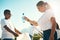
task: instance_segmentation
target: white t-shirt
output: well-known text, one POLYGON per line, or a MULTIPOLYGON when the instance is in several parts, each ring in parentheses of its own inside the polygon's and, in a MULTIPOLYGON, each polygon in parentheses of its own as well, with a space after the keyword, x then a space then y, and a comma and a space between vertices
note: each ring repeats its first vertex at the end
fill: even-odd
POLYGON ((50 20, 52 16, 53 18, 54 16, 54 15, 51 9, 48 9, 48 11, 47 9, 38 21, 39 26, 40 26, 42 31, 44 31, 52 28, 52 25, 50 20))
POLYGON ((4 27, 6 24, 8 28, 15 32, 14 29, 14 28, 13 24, 12 24, 10 19, 6 20, 7 19, 2 19, 1 22, 2 34, 2 39, 6 38, 10 38, 14 39, 14 35, 6 30, 4 27))
POLYGON ((0 39, 2 34, 1 25, 1 19, 0 21, 0 39))

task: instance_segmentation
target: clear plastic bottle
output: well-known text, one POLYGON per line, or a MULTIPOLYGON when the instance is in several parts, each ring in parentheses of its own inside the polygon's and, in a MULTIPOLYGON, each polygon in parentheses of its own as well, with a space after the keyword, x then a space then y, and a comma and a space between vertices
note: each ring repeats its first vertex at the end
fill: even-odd
POLYGON ((25 23, 25 19, 24 18, 25 14, 23 12, 22 15, 22 22, 25 23))

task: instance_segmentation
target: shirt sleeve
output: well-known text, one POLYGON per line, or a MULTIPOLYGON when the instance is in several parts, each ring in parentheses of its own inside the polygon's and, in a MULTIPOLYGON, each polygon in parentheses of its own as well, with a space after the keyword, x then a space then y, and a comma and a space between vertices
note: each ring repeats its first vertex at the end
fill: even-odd
POLYGON ((1 26, 2 30, 3 28, 6 24, 5 25, 4 19, 1 19, 1 26))

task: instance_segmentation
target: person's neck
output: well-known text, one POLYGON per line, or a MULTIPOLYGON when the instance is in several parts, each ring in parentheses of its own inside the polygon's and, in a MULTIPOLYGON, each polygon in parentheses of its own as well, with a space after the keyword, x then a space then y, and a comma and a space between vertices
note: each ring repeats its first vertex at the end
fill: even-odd
POLYGON ((7 20, 10 18, 5 18, 7 20))

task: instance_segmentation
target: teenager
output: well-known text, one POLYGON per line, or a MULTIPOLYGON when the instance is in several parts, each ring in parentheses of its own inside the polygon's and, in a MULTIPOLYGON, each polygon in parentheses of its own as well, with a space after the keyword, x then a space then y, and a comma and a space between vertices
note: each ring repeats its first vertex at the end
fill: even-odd
POLYGON ((39 1, 36 6, 37 6, 37 7, 39 11, 39 12, 44 13, 40 19, 39 18, 38 22, 30 20, 29 18, 25 17, 24 17, 26 21, 30 22, 33 26, 38 26, 39 25, 40 26, 42 31, 43 31, 43 40, 57 40, 57 33, 55 29, 56 29, 56 21, 53 13, 49 4, 43 1, 39 1))
POLYGON ((5 18, 3 19, 1 19, 1 23, 2 33, 2 40, 14 40, 14 38, 18 36, 20 34, 21 34, 13 25, 10 19, 11 18, 11 14, 10 10, 6 9, 5 11, 4 9, 4 14, 5 18))

